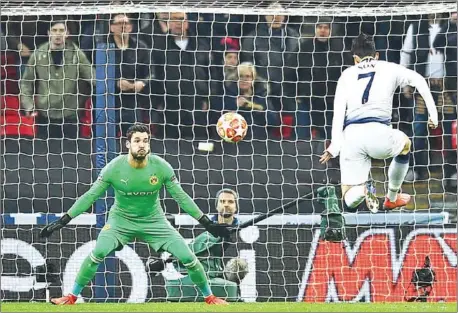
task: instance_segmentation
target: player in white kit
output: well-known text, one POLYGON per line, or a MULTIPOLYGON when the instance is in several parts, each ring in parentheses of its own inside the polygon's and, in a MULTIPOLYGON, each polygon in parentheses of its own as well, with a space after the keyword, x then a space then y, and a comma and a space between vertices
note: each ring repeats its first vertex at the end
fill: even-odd
POLYGON ((375 50, 375 44, 373 39, 362 33, 352 42, 352 49, 355 65, 345 70, 338 81, 334 104, 334 113, 332 125, 332 138, 331 143, 319 160, 324 163, 340 154, 342 194, 344 206, 351 211, 357 208, 366 200, 366 204, 370 211, 374 213, 378 211, 379 204, 373 186, 368 181, 371 165, 371 159, 384 159, 393 158, 388 171, 388 190, 384 203, 384 208, 389 210, 405 206, 410 202, 410 195, 399 192, 409 167, 409 162, 411 142, 404 133, 391 127, 392 105, 393 95, 398 86, 402 87, 408 85, 415 87, 424 99, 429 113, 429 125, 432 129, 438 126, 438 115, 434 101, 426 81, 421 75, 400 65, 384 61, 378 61, 378 54, 375 50))

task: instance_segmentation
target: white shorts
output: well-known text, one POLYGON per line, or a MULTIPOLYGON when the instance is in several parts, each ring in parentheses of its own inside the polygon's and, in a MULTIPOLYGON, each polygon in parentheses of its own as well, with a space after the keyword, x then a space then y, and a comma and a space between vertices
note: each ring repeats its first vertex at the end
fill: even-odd
POLYGON ((341 181, 342 185, 359 185, 365 183, 368 179, 371 167, 371 159, 387 159, 399 155, 404 148, 407 137, 403 132, 381 123, 371 122, 373 123, 355 124, 347 126, 344 131, 344 139, 340 155, 341 181))

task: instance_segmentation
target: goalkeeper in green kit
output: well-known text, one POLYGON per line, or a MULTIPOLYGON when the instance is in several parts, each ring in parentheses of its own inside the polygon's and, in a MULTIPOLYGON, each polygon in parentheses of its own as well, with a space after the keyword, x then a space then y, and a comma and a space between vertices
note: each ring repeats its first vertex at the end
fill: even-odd
POLYGON ((204 296, 206 304, 227 304, 227 302, 214 296, 210 288, 206 274, 203 267, 177 230, 168 222, 160 205, 159 193, 163 185, 171 195, 183 209, 202 224, 206 230, 216 237, 228 237, 230 233, 227 225, 214 223, 205 215, 201 211, 189 196, 181 187, 170 164, 158 156, 150 154, 150 135, 148 126, 136 124, 130 127, 127 133, 127 141, 126 145, 129 150, 128 154, 116 157, 103 168, 97 180, 88 191, 75 202, 68 212, 58 220, 48 225, 41 231, 40 236, 46 237, 65 226, 74 218, 84 212, 111 186, 115 189, 115 201, 110 210, 108 220, 98 236, 95 248, 84 261, 79 271, 71 294, 58 298, 50 299, 53 304, 62 305, 74 304, 82 290, 93 278, 100 263, 112 252, 131 242, 136 238, 143 240, 153 249, 158 252, 167 251, 176 257, 187 269, 190 278, 204 296))

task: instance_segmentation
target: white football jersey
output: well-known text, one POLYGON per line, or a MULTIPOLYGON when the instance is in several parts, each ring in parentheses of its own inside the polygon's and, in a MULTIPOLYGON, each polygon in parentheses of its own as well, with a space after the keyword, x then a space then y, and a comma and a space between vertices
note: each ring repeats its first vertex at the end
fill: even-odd
POLYGON ((393 95, 398 86, 402 87, 408 85, 416 87, 424 99, 432 121, 437 125, 438 119, 436 107, 430 91, 425 79, 419 74, 400 65, 391 62, 381 61, 369 58, 345 70, 339 79, 334 102, 334 114, 332 128, 332 139, 331 144, 328 150, 334 157, 338 155, 342 143, 343 131, 345 127, 351 124, 359 124, 371 122, 380 122, 388 125, 391 123, 393 95))

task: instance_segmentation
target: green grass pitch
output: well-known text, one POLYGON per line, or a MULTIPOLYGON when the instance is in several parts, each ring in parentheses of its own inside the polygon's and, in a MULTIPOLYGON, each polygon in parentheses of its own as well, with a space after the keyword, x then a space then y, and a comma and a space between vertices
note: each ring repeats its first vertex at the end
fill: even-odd
POLYGON ((85 304, 78 304, 71 306, 55 306, 46 303, 4 302, 1 305, 1 312, 457 312, 457 306, 456 302, 452 303, 307 303, 285 302, 255 303, 234 303, 227 306, 210 306, 203 303, 155 303, 133 304, 119 303, 99 304, 95 303, 85 304))

